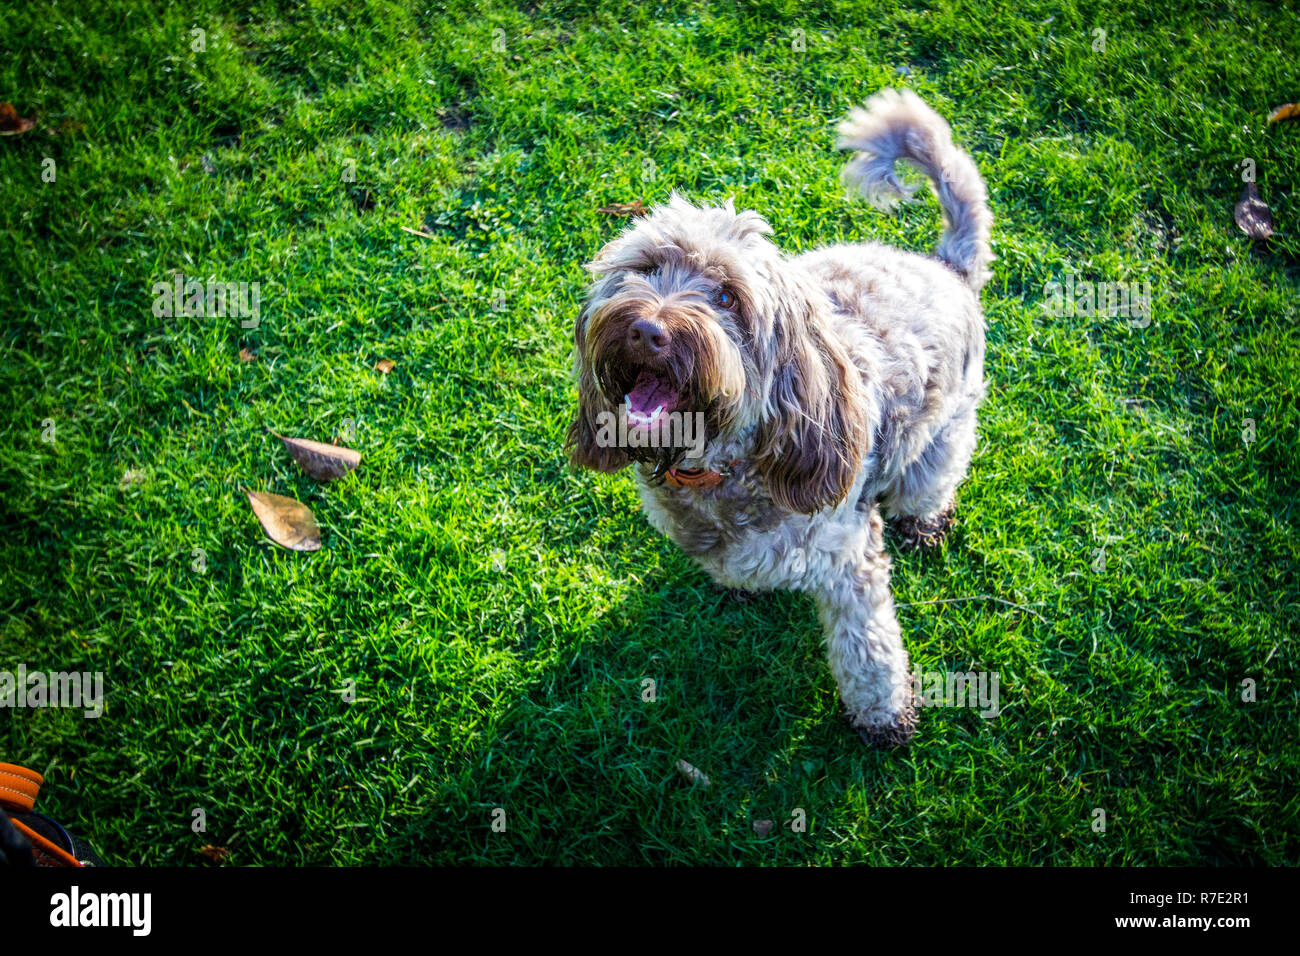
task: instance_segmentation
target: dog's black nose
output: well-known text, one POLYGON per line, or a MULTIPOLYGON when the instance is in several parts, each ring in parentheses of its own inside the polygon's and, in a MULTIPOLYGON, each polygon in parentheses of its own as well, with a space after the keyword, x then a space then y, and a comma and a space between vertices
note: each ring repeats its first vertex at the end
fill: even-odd
POLYGON ((632 324, 628 333, 628 343, 631 348, 646 358, 654 357, 663 353, 667 348, 670 340, 670 336, 665 327, 650 319, 642 318, 632 324))

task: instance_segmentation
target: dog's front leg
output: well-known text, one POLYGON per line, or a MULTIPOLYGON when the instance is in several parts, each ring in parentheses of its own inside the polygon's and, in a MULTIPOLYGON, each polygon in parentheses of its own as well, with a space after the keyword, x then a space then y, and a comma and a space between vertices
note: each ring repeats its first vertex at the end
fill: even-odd
POLYGON ((883 550, 869 550, 838 569, 814 595, 823 622, 829 665, 838 687, 850 723, 866 743, 878 746, 896 746, 908 743, 914 734, 916 720, 907 654, 903 644, 890 589, 890 559, 883 550))

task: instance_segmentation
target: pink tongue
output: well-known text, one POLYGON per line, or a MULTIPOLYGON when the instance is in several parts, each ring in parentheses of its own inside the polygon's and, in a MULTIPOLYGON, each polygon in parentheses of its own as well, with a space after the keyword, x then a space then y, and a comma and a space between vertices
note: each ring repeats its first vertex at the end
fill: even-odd
POLYGON ((665 412, 673 411, 679 397, 660 377, 647 370, 640 374, 632 390, 627 395, 630 410, 641 415, 649 415, 662 405, 665 412))

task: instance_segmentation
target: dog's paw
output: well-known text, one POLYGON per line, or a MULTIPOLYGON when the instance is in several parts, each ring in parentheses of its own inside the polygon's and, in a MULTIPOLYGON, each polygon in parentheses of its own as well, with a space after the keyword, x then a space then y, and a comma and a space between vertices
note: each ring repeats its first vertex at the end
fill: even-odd
POLYGON ((870 747, 882 749, 890 749, 908 745, 915 735, 918 716, 915 708, 909 704, 898 714, 884 722, 864 722, 859 715, 847 714, 850 726, 857 733, 864 744, 870 747))
POLYGON ((956 523, 954 509, 949 508, 935 517, 924 519, 908 515, 897 516, 889 518, 889 526, 891 534, 902 548, 909 550, 923 550, 936 547, 944 541, 956 523))

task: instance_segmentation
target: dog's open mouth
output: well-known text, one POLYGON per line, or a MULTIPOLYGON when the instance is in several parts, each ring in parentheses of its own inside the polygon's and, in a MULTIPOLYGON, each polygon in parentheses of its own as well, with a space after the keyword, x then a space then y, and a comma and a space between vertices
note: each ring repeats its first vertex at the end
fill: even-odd
POLYGON ((625 402, 628 425, 634 428, 649 428, 655 426, 661 415, 675 411, 681 396, 668 380, 648 369, 641 371, 632 388, 625 396, 625 402))

